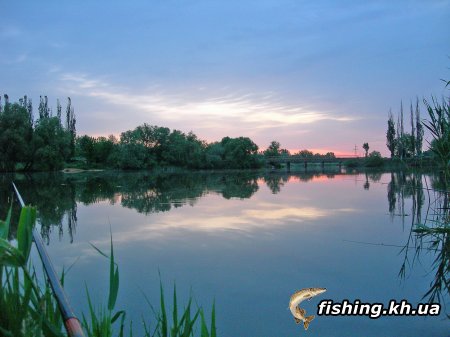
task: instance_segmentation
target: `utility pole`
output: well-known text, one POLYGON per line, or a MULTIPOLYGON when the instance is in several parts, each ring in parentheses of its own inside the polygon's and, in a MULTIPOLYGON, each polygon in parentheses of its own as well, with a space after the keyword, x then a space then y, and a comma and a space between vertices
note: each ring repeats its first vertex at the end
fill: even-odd
POLYGON ((357 147, 355 143, 354 152, 355 157, 357 157, 357 147))

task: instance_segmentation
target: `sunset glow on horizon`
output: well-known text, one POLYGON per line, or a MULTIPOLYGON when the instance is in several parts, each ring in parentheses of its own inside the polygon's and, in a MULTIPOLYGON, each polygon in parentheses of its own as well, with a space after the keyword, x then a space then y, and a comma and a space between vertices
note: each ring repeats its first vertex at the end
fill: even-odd
MULTIPOLYGON (((76 3, 46 4, 45 8, 34 2, 2 4, 6 15, 0 23, 0 66, 2 73, 1 94, 8 94, 12 102, 26 94, 33 99, 35 116, 40 95, 47 95, 55 111, 57 97, 63 102, 70 95, 75 109, 78 135, 115 136, 145 123, 193 133, 207 142, 219 141, 224 137, 249 137, 264 151, 274 139, 293 153, 305 149, 323 154, 329 152, 346 156, 363 154, 362 143, 369 142, 370 151, 377 150, 387 157, 386 140, 387 115, 390 109, 397 115, 403 100, 407 125, 410 101, 445 94, 441 78, 449 78, 450 4, 444 0, 429 1, 359 3, 355 1, 336 3, 331 1, 299 2, 266 0, 258 1, 210 3, 206 1, 176 4, 141 1, 113 5, 102 1, 80 5, 76 3)), ((422 117, 427 112, 422 106, 422 117)))

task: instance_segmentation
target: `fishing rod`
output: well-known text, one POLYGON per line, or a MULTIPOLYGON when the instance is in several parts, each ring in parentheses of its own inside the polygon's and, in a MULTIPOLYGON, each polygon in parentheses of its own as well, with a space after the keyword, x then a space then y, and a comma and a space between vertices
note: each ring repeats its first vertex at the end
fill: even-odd
MULTIPOLYGON (((52 262, 46 250, 39 232, 33 226, 32 233, 33 239, 41 259, 46 275, 53 291, 54 297, 56 298, 64 323, 65 328, 69 337, 85 337, 79 321, 75 315, 70 305, 67 297, 54 269, 52 262)), ((12 184, 18 199, 21 207, 25 207, 25 204, 14 182, 12 184)))

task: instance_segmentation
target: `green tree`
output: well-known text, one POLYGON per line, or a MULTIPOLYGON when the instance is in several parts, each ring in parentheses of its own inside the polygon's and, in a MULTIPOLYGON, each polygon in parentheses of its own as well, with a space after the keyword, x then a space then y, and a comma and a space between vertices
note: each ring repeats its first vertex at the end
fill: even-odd
POLYGON ((243 169, 248 168, 255 168, 259 166, 258 158, 257 156, 258 146, 252 141, 247 137, 232 138, 228 137, 224 137, 221 141, 221 143, 224 149, 223 159, 225 160, 228 168, 239 168, 243 169))
POLYGON ((130 144, 120 144, 115 160, 119 168, 124 169, 137 169, 152 168, 156 162, 150 156, 146 154, 146 148, 141 144, 135 143, 130 144))
MULTIPOLYGON (((75 116, 74 109, 72 106, 71 98, 69 97, 68 96, 68 101, 66 109, 66 129, 69 133, 70 137, 69 151, 67 152, 66 157, 65 159, 69 159, 69 158, 74 156, 75 152, 76 127, 76 120, 75 116)), ((60 113, 60 111, 58 111, 58 116, 60 113)))
POLYGON ((79 150, 79 154, 86 159, 87 164, 91 164, 95 162, 95 145, 94 147, 95 140, 94 138, 86 135, 83 136, 76 139, 76 146, 79 150))
POLYGON ((263 152, 264 156, 269 157, 275 157, 280 155, 280 143, 276 141, 272 141, 267 149, 263 152))
POLYGON ((365 165, 369 167, 378 167, 383 166, 383 159, 379 151, 373 151, 366 157, 365 161, 365 165))
POLYGON ((412 101, 410 104, 410 114, 411 132, 411 139, 413 152, 413 156, 417 155, 416 154, 416 132, 414 116, 414 112, 412 104, 412 101))
POLYGON ((401 158, 411 158, 414 156, 415 150, 414 146, 415 142, 414 143, 414 138, 411 134, 405 133, 397 140, 402 144, 402 146, 397 148, 397 150, 396 155, 401 158))
POLYGON ((205 151, 205 168, 213 168, 220 169, 225 167, 225 164, 223 160, 224 158, 224 147, 223 147, 221 142, 214 142, 207 145, 205 151))
POLYGON ((115 151, 116 144, 114 143, 114 139, 110 137, 109 138, 103 137, 99 137, 95 139, 94 144, 94 155, 95 155, 94 159, 96 163, 101 164, 110 164, 110 158, 111 154, 115 151))
POLYGON ((313 152, 305 149, 306 150, 303 150, 299 151, 297 155, 303 158, 312 158, 314 156, 313 152))
POLYGON ((422 153, 424 130, 422 123, 420 119, 419 101, 417 97, 416 102, 415 112, 416 122, 416 129, 415 148, 416 146, 415 152, 417 155, 421 155, 422 153))
POLYGON ((364 143, 363 146, 362 146, 365 151, 365 155, 366 159, 368 157, 369 145, 368 143, 364 143))
POLYGON ((53 170, 62 168, 65 159, 69 157, 70 143, 70 133, 62 127, 60 117, 60 106, 58 101, 57 112, 57 117, 52 117, 51 109, 48 104, 48 100, 47 96, 40 96, 39 111, 39 118, 35 124, 33 120, 32 101, 25 96, 19 99, 19 103, 10 104, 7 94, 5 97, 5 105, 0 107, 0 170, 14 170, 18 163, 22 163, 24 171, 33 169, 42 170, 53 170))
POLYGON ((189 168, 204 168, 205 164, 205 155, 206 143, 202 141, 191 131, 188 134, 186 138, 187 150, 188 155, 187 158, 187 163, 186 163, 189 168))
POLYGON ((47 96, 42 97, 41 95, 40 97, 40 101, 38 109, 39 113, 39 119, 42 119, 49 118, 51 110, 48 105, 48 100, 47 96))
POLYGON ((290 151, 287 149, 284 148, 279 150, 279 154, 282 156, 288 156, 290 155, 290 151))
POLYGON ((153 168, 157 163, 157 159, 154 150, 155 145, 152 139, 153 135, 146 133, 151 131, 151 129, 146 127, 142 128, 140 127, 121 133, 119 146, 113 159, 119 168, 128 169, 132 169, 153 168))
POLYGON ((162 153, 161 154, 161 162, 164 166, 166 164, 191 168, 201 168, 206 166, 204 159, 206 145, 198 139, 196 135, 191 132, 187 134, 187 135, 178 130, 174 130, 166 137, 164 137, 164 142, 161 146, 162 153))
POLYGON ((395 154, 396 148, 396 134, 395 125, 392 113, 393 112, 389 111, 388 126, 387 132, 386 134, 387 142, 386 144, 390 152, 391 158, 393 158, 395 154))
POLYGON ((165 127, 152 126, 145 123, 134 130, 135 134, 135 138, 137 142, 145 146, 155 156, 157 161, 161 162, 163 158, 163 153, 167 144, 170 133, 170 129, 165 127))
POLYGON ((28 105, 24 106, 24 104, 10 103, 7 95, 4 95, 5 101, 5 105, 0 107, 0 170, 5 171, 14 171, 17 163, 22 162, 26 167, 26 163, 29 162, 30 154, 29 144, 32 138, 33 133, 32 118, 28 109, 28 105))
POLYGON ((403 108, 403 104, 401 100, 400 113, 399 117, 398 115, 397 128, 397 133, 396 131, 397 136, 396 140, 397 148, 397 152, 398 156, 402 159, 406 156, 406 151, 404 141, 405 140, 404 135, 404 127, 403 108))
POLYGON ((70 152, 71 135, 62 126, 59 119, 56 117, 45 117, 37 121, 34 132, 32 144, 33 152, 33 167, 38 170, 45 171, 49 171, 62 169, 64 165, 64 161, 70 152))

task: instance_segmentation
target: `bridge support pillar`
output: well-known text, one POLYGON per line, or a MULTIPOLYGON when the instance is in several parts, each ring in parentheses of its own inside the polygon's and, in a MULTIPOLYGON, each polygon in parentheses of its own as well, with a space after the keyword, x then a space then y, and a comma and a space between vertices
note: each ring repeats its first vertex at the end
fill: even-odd
POLYGON ((305 171, 307 168, 307 162, 305 159, 304 165, 305 171))
POLYGON ((323 160, 321 163, 321 168, 324 169, 324 165, 325 163, 323 160))
POLYGON ((287 172, 290 172, 291 168, 291 163, 289 162, 286 163, 287 172))

